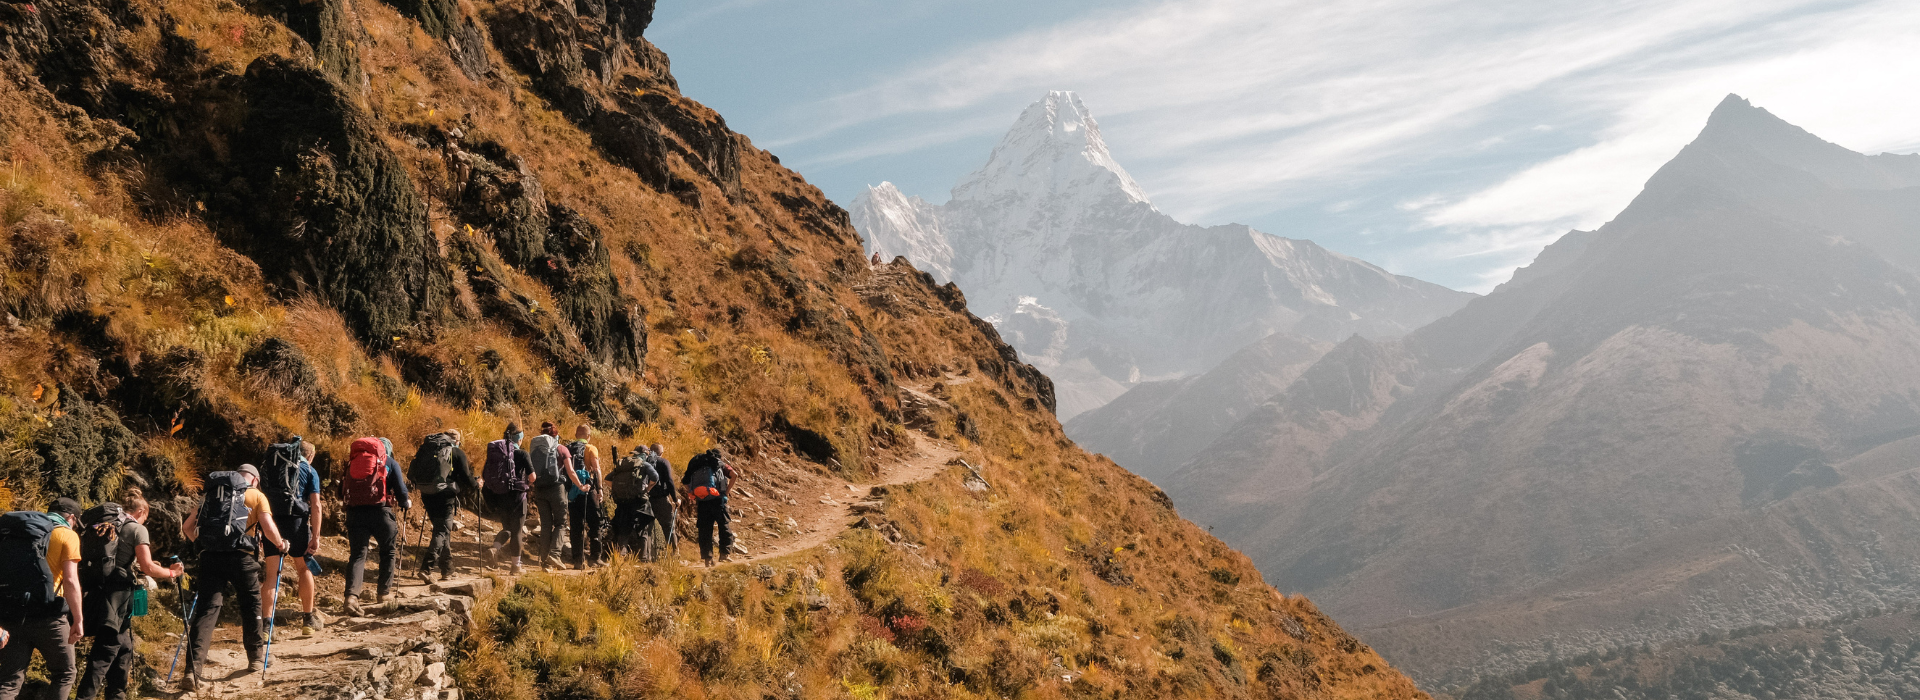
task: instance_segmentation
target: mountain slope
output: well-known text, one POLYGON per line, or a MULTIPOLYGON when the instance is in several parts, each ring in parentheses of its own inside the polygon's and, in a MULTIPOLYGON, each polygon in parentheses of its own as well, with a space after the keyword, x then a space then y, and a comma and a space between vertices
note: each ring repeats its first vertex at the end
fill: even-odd
POLYGON ((1023 112, 981 169, 959 182, 943 206, 903 197, 888 183, 870 189, 853 204, 854 223, 871 249, 888 259, 901 254, 918 266, 948 275, 968 292, 973 311, 997 323, 1020 353, 1056 381, 1063 420, 1106 403, 1137 382, 1180 378, 1203 372, 1233 353, 1278 331, 1319 342, 1334 342, 1356 332, 1374 336, 1398 336, 1454 310, 1472 296, 1388 272, 1305 241, 1281 238, 1236 225, 1203 227, 1181 224, 1154 208, 1141 189, 1111 155, 1092 116, 1073 93, 1055 91, 1023 112))
POLYGON ((1920 190, 1912 156, 1862 156, 1820 140, 1735 97, 1713 113, 1700 137, 1658 172, 1631 206, 1599 231, 1570 233, 1504 287, 1400 341, 1328 356, 1280 396, 1206 449, 1168 484, 1182 511, 1242 546, 1283 587, 1315 594, 1421 678, 1455 682, 1481 670, 1511 670, 1543 658, 1839 612, 1850 605, 1909 596, 1914 582, 1895 533, 1913 534, 1906 476, 1852 477, 1833 465, 1920 430, 1920 314, 1912 244, 1920 230, 1920 190))
MULTIPOLYGON (((153 502, 156 554, 194 555, 174 536, 204 474, 258 459, 268 444, 299 434, 318 446, 317 467, 331 478, 354 437, 388 435, 402 451, 428 433, 461 428, 470 453, 510 422, 597 426, 602 453, 659 441, 677 458, 723 446, 742 473, 732 507, 742 547, 765 553, 796 530, 801 498, 828 500, 936 439, 962 456, 927 483, 890 488, 850 534, 757 567, 623 566, 591 577, 528 576, 478 602, 451 669, 465 697, 482 698, 865 696, 932 691, 948 697, 1085 694, 1113 697, 1420 697, 1410 682, 1301 599, 1278 596, 1241 556, 1177 516, 1158 489, 1068 442, 1053 415, 1052 385, 967 308, 962 292, 903 265, 869 266, 845 212, 676 87, 666 56, 644 39, 651 0, 571 3, 331 0, 240 5, 212 0, 0 3, 0 260, 0 496, 23 508, 71 495, 90 505, 137 484, 153 502)), ((348 636, 310 651, 367 670, 348 636)))

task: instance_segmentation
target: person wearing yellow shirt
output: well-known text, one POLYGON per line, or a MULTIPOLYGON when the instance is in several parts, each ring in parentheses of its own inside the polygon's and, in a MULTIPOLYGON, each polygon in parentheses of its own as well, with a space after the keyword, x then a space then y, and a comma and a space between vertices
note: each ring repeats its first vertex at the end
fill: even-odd
MULTIPOLYGON (((197 689, 200 682, 200 668, 210 646, 228 588, 232 587, 242 618, 242 634, 249 661, 249 673, 263 670, 261 654, 263 646, 259 594, 262 565, 256 556, 258 543, 245 533, 257 532, 280 551, 286 551, 291 544, 283 538, 275 523, 267 497, 257 489, 259 474, 254 465, 244 464, 236 471, 244 484, 243 504, 247 511, 245 527, 237 533, 221 529, 221 523, 199 523, 200 511, 193 512, 182 522, 182 535, 201 544, 199 573, 193 582, 197 597, 193 618, 187 623, 187 635, 184 689, 190 692, 197 689)), ((233 478, 225 474, 210 475, 205 498, 212 500, 232 484, 223 485, 221 480, 233 478)))
POLYGON ((75 645, 82 635, 84 624, 78 569, 80 554, 79 538, 73 526, 79 522, 80 505, 71 498, 58 498, 47 512, 56 523, 48 538, 46 564, 53 577, 53 589, 61 597, 60 610, 48 610, 44 614, 0 617, 0 623, 12 634, 6 647, 0 650, 0 700, 15 700, 20 693, 35 650, 39 650, 45 663, 50 687, 49 698, 68 700, 75 678, 75 645))

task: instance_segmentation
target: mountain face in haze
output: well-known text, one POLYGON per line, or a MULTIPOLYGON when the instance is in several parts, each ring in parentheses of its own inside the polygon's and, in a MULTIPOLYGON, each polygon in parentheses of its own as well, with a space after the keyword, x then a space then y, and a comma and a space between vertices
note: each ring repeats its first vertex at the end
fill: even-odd
POLYGON ((1726 99, 1696 140, 1653 176, 1633 203, 1599 231, 1569 233, 1493 293, 1398 341, 1349 338, 1188 462, 1166 485, 1182 512, 1245 549, 1280 587, 1309 592, 1414 675, 1441 684, 1567 655, 1687 638, 1706 631, 1832 617, 1920 596, 1920 395, 1920 156, 1857 154, 1817 138, 1736 97, 1726 99))
POLYGON ((1459 308, 1471 295, 1394 274, 1304 241, 1273 236, 1239 225, 1204 227, 1182 224, 1157 210, 1109 152, 1091 115, 1072 92, 1054 92, 1025 110, 982 168, 959 183, 943 206, 904 196, 887 182, 867 190, 851 206, 850 216, 870 249, 888 259, 899 256, 966 291, 971 310, 993 322, 1020 354, 1054 379, 1062 420, 1105 404, 1138 382, 1183 377, 1205 371, 1236 351, 1279 331, 1308 341, 1336 341, 1356 332, 1373 337, 1398 336, 1459 308))

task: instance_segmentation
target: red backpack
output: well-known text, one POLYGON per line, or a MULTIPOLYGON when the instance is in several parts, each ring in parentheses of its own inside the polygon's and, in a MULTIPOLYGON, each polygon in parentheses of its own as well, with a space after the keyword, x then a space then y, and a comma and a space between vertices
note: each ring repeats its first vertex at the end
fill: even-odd
POLYGON ((384 445, 379 439, 370 437, 355 440, 351 446, 344 485, 346 506, 383 505, 387 500, 387 457, 384 445))

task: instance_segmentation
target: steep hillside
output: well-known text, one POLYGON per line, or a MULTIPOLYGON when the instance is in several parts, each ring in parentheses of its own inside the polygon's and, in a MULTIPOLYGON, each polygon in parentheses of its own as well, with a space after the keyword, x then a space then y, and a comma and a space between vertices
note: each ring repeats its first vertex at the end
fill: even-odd
POLYGON ((1050 383, 967 309, 962 293, 900 263, 870 268, 845 213, 706 108, 679 94, 666 57, 643 38, 652 0, 575 3, 400 1, 55 0, 0 5, 0 256, 7 264, 0 286, 0 496, 27 508, 64 494, 91 504, 135 483, 163 506, 151 525, 163 556, 203 474, 258 458, 266 444, 296 433, 318 444, 323 474, 336 471, 351 437, 384 434, 402 446, 451 425, 482 441, 511 421, 598 425, 604 447, 662 440, 674 455, 720 444, 745 473, 737 517, 751 547, 768 548, 804 490, 876 479, 880 466, 906 461, 924 439, 947 440, 964 460, 926 483, 891 488, 850 533, 756 567, 619 566, 590 577, 527 577, 482 600, 453 669, 468 697, 1189 697, 1418 697, 1410 683, 1308 604, 1267 588, 1246 560, 1177 516, 1159 490, 1064 439, 1050 383))
POLYGON ((1713 114, 1698 138, 1655 175, 1632 205, 1599 231, 1570 233, 1496 292, 1398 342, 1353 340, 1308 369, 1294 385, 1208 447, 1168 483, 1183 511, 1247 550, 1282 587, 1312 594, 1419 678, 1449 683, 1561 656, 1692 638, 1702 633, 1834 616, 1920 596, 1916 478, 1909 464, 1875 454, 1920 432, 1920 255, 1920 156, 1853 154, 1731 96, 1713 114))
MULTIPOLYGON (((1227 357, 1277 332, 1317 342, 1337 342, 1356 332, 1376 337, 1399 336, 1457 309, 1474 296, 1396 274, 1306 241, 1273 236, 1242 225, 1200 226, 1184 224, 1159 211, 1110 153, 1095 119, 1074 93, 1056 91, 1026 108, 980 168, 957 184, 944 205, 904 196, 888 183, 871 188, 853 204, 854 223, 871 249, 888 259, 899 255, 968 289, 971 309, 992 321, 1012 345, 1057 383, 1063 421, 1108 403, 1136 384, 1184 378, 1207 371, 1227 357)), ((1089 426, 1086 435, 1125 432, 1125 420, 1089 426)), ((1132 403, 1151 403, 1162 388, 1149 388, 1132 403)))

